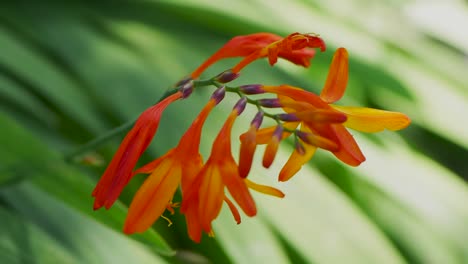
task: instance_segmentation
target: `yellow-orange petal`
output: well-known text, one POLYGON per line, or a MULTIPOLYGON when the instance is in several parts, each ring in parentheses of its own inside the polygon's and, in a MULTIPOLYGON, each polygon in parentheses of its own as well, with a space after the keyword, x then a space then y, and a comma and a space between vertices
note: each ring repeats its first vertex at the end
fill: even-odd
POLYGON ((345 126, 359 131, 372 133, 373 132, 379 132, 385 129, 392 130, 392 131, 399 130, 405 128, 409 125, 411 121, 408 116, 402 113, 369 108, 360 107, 338 106, 333 105, 332 107, 341 112, 345 113, 348 117, 346 122, 344 124, 345 126))
POLYGON ((137 192, 130 205, 124 227, 124 233, 131 234, 137 232, 143 232, 149 228, 162 214, 171 200, 176 190, 181 178, 181 164, 174 164, 173 159, 165 159, 160 165, 144 182, 137 192))
POLYGON ((333 57, 329 72, 326 80, 325 85, 320 95, 321 99, 328 103, 332 103, 340 99, 343 95, 345 91, 347 85, 348 79, 348 51, 344 48, 338 48, 335 53, 333 57))
POLYGON ((278 180, 283 182, 287 181, 291 178, 301 169, 303 165, 309 161, 313 156, 317 148, 315 146, 307 144, 303 144, 305 149, 305 153, 302 155, 296 150, 294 150, 290 157, 281 170, 279 174, 278 180))
POLYGON ((277 197, 282 198, 285 196, 283 192, 273 187, 256 183, 248 179, 244 179, 245 182, 248 187, 258 192, 269 195, 277 197))

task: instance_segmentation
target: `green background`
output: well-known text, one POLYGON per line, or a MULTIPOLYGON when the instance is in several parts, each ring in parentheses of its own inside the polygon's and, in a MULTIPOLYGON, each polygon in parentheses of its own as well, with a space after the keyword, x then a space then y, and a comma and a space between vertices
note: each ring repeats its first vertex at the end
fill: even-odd
MULTIPOLYGON (((204 1, 74 1, 2 1, 0 7, 0 263, 444 263, 468 263, 468 187, 468 124, 468 54, 468 7, 466 1, 373 1, 369 0, 333 1, 292 0, 204 1), (287 197, 280 199, 253 194, 260 210, 256 218, 243 217, 243 224, 236 225, 226 207, 214 224, 216 235, 214 239, 204 236, 200 245, 188 240, 183 217, 178 212, 170 217, 175 223, 170 227, 161 219, 152 229, 141 235, 125 236, 121 231, 128 205, 145 175, 136 176, 111 210, 92 211, 91 191, 124 135, 118 136, 83 156, 66 161, 66 156, 87 142, 136 117, 159 98, 167 88, 189 73, 233 36, 261 32, 272 32, 283 36, 296 31, 317 33, 326 41, 328 49, 314 58, 310 69, 302 69, 282 60, 272 69, 264 59, 246 67, 237 83, 291 84, 319 93, 324 82, 333 52, 339 46, 347 47, 350 56, 350 79, 346 94, 339 104, 374 107, 406 113, 412 120, 411 126, 403 131, 369 135, 353 132, 367 159, 358 169, 343 165, 327 152, 321 151, 288 183, 278 183, 275 178, 292 149, 291 141, 284 142, 271 169, 253 168, 252 178, 259 182, 271 184, 283 190, 287 197), (82 161, 92 159, 91 165, 82 161)), ((151 146, 142 159, 142 163, 161 155, 172 148, 208 99, 211 89, 196 91, 189 99, 172 104, 164 114, 160 128, 151 146)), ((229 95, 212 114, 205 125, 201 150, 207 156, 212 142, 237 97, 229 95)), ((246 130, 255 110, 249 109, 236 123, 232 138, 246 130)), ((210 68, 202 77, 210 77, 232 66, 238 59, 228 59, 210 68)))

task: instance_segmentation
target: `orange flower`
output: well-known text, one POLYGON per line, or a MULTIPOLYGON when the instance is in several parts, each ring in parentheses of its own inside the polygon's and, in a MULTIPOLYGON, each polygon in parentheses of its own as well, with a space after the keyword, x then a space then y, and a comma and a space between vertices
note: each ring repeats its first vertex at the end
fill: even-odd
MULTIPOLYGON (((280 173, 279 180, 284 181, 289 179, 311 158, 317 147, 329 150, 341 161, 352 166, 357 166, 365 160, 365 158, 353 137, 346 129, 346 127, 365 132, 378 132, 385 129, 394 130, 399 130, 409 126, 410 118, 401 113, 368 108, 340 106, 329 104, 338 100, 343 96, 348 81, 348 54, 345 48, 339 48, 335 53, 325 85, 320 96, 296 87, 287 85, 254 87, 256 93, 264 92, 275 93, 278 97, 278 102, 288 114, 281 116, 295 127, 301 123, 298 146, 304 146, 306 150, 296 148, 280 173), (305 150, 305 156, 299 153, 305 150)), ((257 130, 257 144, 264 144, 275 140, 273 133, 274 127, 257 130)), ((283 133, 283 137, 288 135, 283 133)))
POLYGON ((231 130, 234 122, 245 106, 245 100, 241 99, 229 116, 214 142, 210 156, 206 163, 196 177, 194 183, 190 188, 189 194, 184 196, 182 203, 181 211, 186 214, 193 213, 199 217, 192 217, 193 222, 191 224, 188 218, 188 226, 199 226, 198 233, 190 234, 191 238, 196 241, 200 240, 202 230, 207 233, 213 235, 211 224, 213 220, 217 217, 221 209, 224 200, 230 209, 237 223, 240 223, 240 215, 232 201, 224 193, 225 186, 232 197, 244 212, 249 216, 255 216, 257 211, 255 203, 248 189, 248 187, 263 193, 283 198, 284 194, 280 191, 271 187, 257 184, 240 177, 237 164, 232 156, 231 149, 231 130))
POLYGON ((271 33, 257 33, 248 35, 234 37, 196 69, 191 75, 193 79, 198 78, 202 72, 206 70, 210 66, 220 60, 225 58, 240 57, 247 57, 235 67, 233 72, 236 73, 248 64, 257 59, 269 56, 269 61, 271 65, 275 64, 278 57, 286 59, 298 65, 306 67, 310 66, 310 59, 314 56, 315 51, 311 49, 307 49, 307 47, 320 48, 323 52, 325 49, 325 45, 322 39, 316 36, 305 34, 295 33, 291 34, 285 38, 279 36, 271 33))
POLYGON ((125 186, 133 175, 132 171, 142 153, 146 150, 158 128, 161 116, 166 107, 172 102, 181 98, 183 93, 177 92, 151 107, 146 110, 140 115, 132 129, 128 133, 122 142, 113 158, 101 178, 93 191, 92 196, 95 197, 94 206, 94 211, 103 206, 107 209, 111 207, 118 197, 125 186))
MULTIPOLYGON (((180 182, 184 193, 191 184, 203 165, 202 158, 198 151, 199 147, 202 127, 207 117, 211 111, 221 100, 224 95, 224 89, 219 89, 213 96, 183 136, 177 146, 166 153, 166 154, 135 171, 135 174, 140 173, 145 173, 150 174, 138 191, 132 201, 125 223, 124 232, 128 234, 145 231, 161 216, 165 209, 169 209, 172 205, 171 200, 180 182)), ((189 229, 193 228, 189 225, 189 229)))
POLYGON ((235 66, 232 68, 232 72, 236 73, 255 60, 264 57, 268 57, 270 65, 274 65, 279 57, 283 58, 298 65, 305 67, 310 67, 310 59, 315 55, 315 51, 307 48, 319 48, 324 52, 326 48, 324 41, 319 37, 315 35, 297 33, 293 33, 282 39, 276 41, 254 52, 245 58, 235 66))

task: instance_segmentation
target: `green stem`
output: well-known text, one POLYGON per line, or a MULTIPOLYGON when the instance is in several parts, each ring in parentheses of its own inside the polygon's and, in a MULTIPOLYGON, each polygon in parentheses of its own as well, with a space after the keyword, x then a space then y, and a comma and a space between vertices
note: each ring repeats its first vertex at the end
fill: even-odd
MULTIPOLYGON (((136 120, 131 120, 117 127, 116 127, 102 135, 88 142, 67 154, 64 156, 65 161, 70 162, 76 157, 81 155, 94 149, 100 145, 125 132, 129 130, 134 124, 136 120)), ((158 103, 163 100, 177 91, 177 89, 170 89, 165 92, 159 99, 157 102, 158 103)))

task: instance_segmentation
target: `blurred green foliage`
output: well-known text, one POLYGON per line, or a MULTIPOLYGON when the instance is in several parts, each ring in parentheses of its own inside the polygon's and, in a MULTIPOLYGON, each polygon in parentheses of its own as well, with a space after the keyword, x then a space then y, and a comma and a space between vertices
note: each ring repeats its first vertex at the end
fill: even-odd
MULTIPOLYGON (((261 1, 193 1, 13 1, 0 3, 0 263, 348 263, 467 263, 468 187, 468 127, 465 116, 468 112, 467 73, 468 38, 459 31, 468 26, 468 6, 464 1, 338 1, 261 1), (123 135, 70 162, 64 157, 87 142, 132 119, 158 99, 168 87, 190 72, 232 36, 261 31, 286 35, 295 31, 319 33, 327 42, 328 52, 317 54, 310 69, 300 69, 282 61, 272 69, 264 60, 256 62, 244 71, 239 83, 293 84, 319 93, 335 47, 345 46, 350 54, 350 82, 342 103, 381 108, 404 112, 412 118, 413 124, 404 131, 396 133, 385 132, 373 135, 354 133, 368 160, 357 169, 340 164, 328 153, 319 151, 311 162, 288 183, 276 183, 277 172, 293 148, 284 143, 272 169, 254 168, 254 178, 283 189, 287 196, 281 200, 258 195, 259 216, 251 219, 244 217, 242 225, 237 225, 225 209, 215 223, 216 238, 204 237, 201 244, 193 244, 186 235, 184 218, 178 214, 170 217, 175 224, 168 228, 164 221, 158 221, 152 230, 140 235, 124 236, 121 231, 127 206, 144 177, 139 176, 125 189, 120 201, 110 210, 92 211, 91 192, 123 135), (91 160, 92 165, 81 163, 83 159, 91 160)), ((175 103, 165 112, 160 129, 143 160, 148 161, 173 147, 207 99, 208 92, 198 91, 187 101, 175 103)), ((228 98, 210 118, 206 126, 202 150, 205 154, 231 106, 228 98)), ((209 69, 207 76, 219 73, 232 65, 233 60, 226 60, 209 69)), ((236 123, 236 132, 246 131, 249 119, 245 116, 236 123)))

